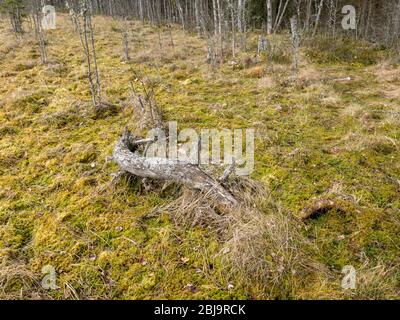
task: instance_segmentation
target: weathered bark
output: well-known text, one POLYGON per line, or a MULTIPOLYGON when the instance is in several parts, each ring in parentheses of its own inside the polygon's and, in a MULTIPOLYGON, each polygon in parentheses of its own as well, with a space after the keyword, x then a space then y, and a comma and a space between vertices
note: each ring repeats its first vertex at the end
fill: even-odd
POLYGON ((238 0, 238 11, 237 15, 238 17, 237 21, 238 29, 239 32, 243 32, 242 17, 242 12, 244 11, 243 4, 243 0, 238 0))
POLYGON ((143 3, 142 1, 144 0, 139 0, 139 13, 140 19, 142 22, 143 24, 144 22, 144 14, 143 7, 143 3))
POLYGON ((213 0, 212 5, 213 3, 213 10, 214 26, 214 33, 216 37, 218 34, 218 22, 217 5, 216 0, 213 0))
MULTIPOLYGON (((92 24, 92 2, 88 0, 81 0, 83 1, 67 3, 70 10, 70 15, 75 27, 78 32, 85 57, 87 65, 87 75, 92 99, 92 103, 96 113, 96 117, 112 105, 110 105, 101 101, 101 85, 96 52, 94 36, 94 32, 92 24)), ((110 111, 115 112, 115 109, 110 111)))
POLYGON ((181 21, 182 28, 185 32, 186 29, 185 24, 185 20, 183 11, 182 6, 179 0, 177 1, 177 5, 180 19, 181 21))
POLYGON ((232 58, 235 59, 236 57, 236 40, 235 21, 235 16, 234 5, 233 1, 228 4, 230 4, 231 22, 232 41, 232 58))
POLYGON ((329 5, 329 6, 328 27, 331 32, 333 37, 337 36, 336 35, 336 15, 337 7, 338 3, 337 0, 330 0, 329 5))
POLYGON ((123 53, 124 61, 130 61, 129 46, 129 27, 130 27, 126 17, 122 17, 121 25, 122 35, 123 53))
POLYGON ((304 31, 308 32, 310 28, 311 13, 312 9, 312 0, 308 0, 306 10, 306 18, 304 24, 304 31))
POLYGON ((199 167, 183 161, 152 157, 146 157, 140 154, 137 147, 150 142, 146 140, 135 140, 127 130, 116 144, 113 153, 113 159, 119 166, 121 170, 143 178, 166 180, 178 183, 184 185, 189 188, 198 190, 209 194, 211 198, 215 201, 215 206, 222 212, 226 211, 233 208, 238 207, 238 203, 231 193, 225 189, 222 185, 199 168, 199 167))
POLYGON ((199 11, 199 0, 195 0, 194 6, 195 12, 196 29, 197 31, 198 36, 201 37, 202 33, 201 29, 201 25, 199 11))
POLYGON ((220 0, 217 0, 218 21, 218 33, 219 37, 218 38, 220 50, 220 63, 223 63, 224 55, 223 35, 223 27, 222 29, 223 17, 222 8, 220 0))

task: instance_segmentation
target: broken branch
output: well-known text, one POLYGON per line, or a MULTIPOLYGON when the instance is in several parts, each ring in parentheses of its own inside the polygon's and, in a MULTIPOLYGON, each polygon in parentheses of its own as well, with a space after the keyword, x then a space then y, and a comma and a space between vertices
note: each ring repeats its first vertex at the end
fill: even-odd
POLYGON ((147 178, 172 181, 203 192, 209 193, 215 202, 215 206, 223 212, 230 208, 238 207, 238 203, 234 196, 217 181, 195 165, 182 161, 163 158, 141 156, 137 149, 138 145, 148 142, 148 139, 142 139, 138 140, 131 136, 130 132, 126 131, 116 145, 113 152, 113 158, 122 170, 143 178, 147 178))

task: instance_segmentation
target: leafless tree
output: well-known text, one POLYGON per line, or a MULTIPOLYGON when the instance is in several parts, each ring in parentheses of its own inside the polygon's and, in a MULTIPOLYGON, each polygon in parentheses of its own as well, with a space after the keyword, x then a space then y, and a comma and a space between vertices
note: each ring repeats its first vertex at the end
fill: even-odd
POLYGON ((17 36, 18 37, 24 32, 23 27, 23 15, 25 7, 25 4, 23 0, 2 0, 4 1, 0 1, 0 10, 8 15, 9 18, 11 23, 12 29, 17 36))
MULTIPOLYGON (((176 0, 54 0, 50 3, 63 7, 67 3, 86 3, 94 14, 108 15, 117 18, 121 18, 120 8, 123 8, 123 16, 129 17, 127 20, 136 19, 156 26, 180 24, 184 31, 194 31, 206 40, 210 52, 214 52, 221 63, 224 59, 230 45, 232 55, 237 56, 239 50, 246 51, 247 32, 252 29, 262 29, 265 25, 267 34, 275 33, 290 28, 290 17, 296 14, 299 33, 314 38, 318 33, 339 36, 356 37, 394 47, 399 44, 399 0, 354 0, 353 4, 357 11, 357 30, 347 32, 339 27, 338 23, 343 15, 340 8, 350 3, 345 0, 176 0)), ((33 2, 26 0, 0 0, 0 7, 9 16, 13 30, 19 35, 22 31, 22 18, 27 13, 25 7, 33 2)), ((126 19, 121 19, 121 34, 123 46, 124 58, 129 60, 129 37, 126 31, 130 27, 125 23, 126 19)), ((84 24, 82 20, 82 29, 84 24)))
POLYGON ((284 0, 280 0, 279 3, 278 11, 276 16, 274 28, 273 27, 274 33, 280 28, 282 21, 284 17, 290 0, 286 0, 284 3, 284 0))
POLYGON ((329 0, 329 10, 327 22, 328 22, 328 28, 331 32, 332 36, 335 37, 336 33, 336 24, 337 14, 338 0, 329 0))
POLYGON ((294 77, 297 77, 299 64, 299 56, 300 40, 300 36, 298 30, 298 22, 297 17, 295 14, 290 20, 291 30, 292 36, 293 56, 292 69, 292 73, 294 77))
POLYGON ((129 32, 131 28, 130 20, 131 16, 129 14, 129 7, 128 2, 124 1, 120 1, 116 3, 115 2, 113 10, 116 19, 119 23, 119 25, 121 32, 122 43, 123 53, 123 60, 125 61, 129 61, 130 59, 129 32))
POLYGON ((315 37, 317 31, 321 16, 322 8, 323 8, 324 0, 320 0, 318 7, 318 9, 316 19, 314 26, 313 33, 313 37, 315 37))
POLYGON ((38 42, 41 60, 41 64, 46 64, 48 62, 46 46, 46 42, 43 29, 42 26, 42 18, 43 18, 41 1, 39 0, 33 0, 30 4, 30 12, 34 25, 35 34, 38 42))
POLYGON ((97 62, 97 60, 92 22, 92 7, 89 0, 70 1, 69 2, 70 13, 73 21, 79 34, 87 65, 87 75, 92 99, 92 103, 95 109, 99 108, 101 100, 101 85, 97 62))

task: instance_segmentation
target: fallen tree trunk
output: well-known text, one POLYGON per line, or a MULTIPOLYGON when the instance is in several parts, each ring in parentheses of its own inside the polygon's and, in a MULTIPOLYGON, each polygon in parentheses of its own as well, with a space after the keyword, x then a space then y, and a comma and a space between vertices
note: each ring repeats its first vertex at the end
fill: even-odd
POLYGON ((198 167, 187 162, 163 158, 150 157, 146 157, 140 154, 138 147, 143 144, 152 143, 148 140, 139 140, 134 138, 129 131, 126 131, 116 145, 113 152, 113 159, 119 166, 121 170, 143 178, 148 178, 172 181, 184 185, 189 188, 198 190, 208 194, 215 204, 216 208, 223 212, 239 206, 238 202, 231 193, 227 190, 216 180, 211 177, 198 167))

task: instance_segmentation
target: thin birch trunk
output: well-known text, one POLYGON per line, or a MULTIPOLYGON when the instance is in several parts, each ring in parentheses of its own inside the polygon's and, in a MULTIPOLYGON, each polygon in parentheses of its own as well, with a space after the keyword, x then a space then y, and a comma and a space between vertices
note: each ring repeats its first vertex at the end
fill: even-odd
POLYGON ((312 36, 315 37, 318 27, 320 20, 322 10, 324 2, 324 0, 321 0, 318 7, 318 10, 316 19, 313 32, 312 36))

